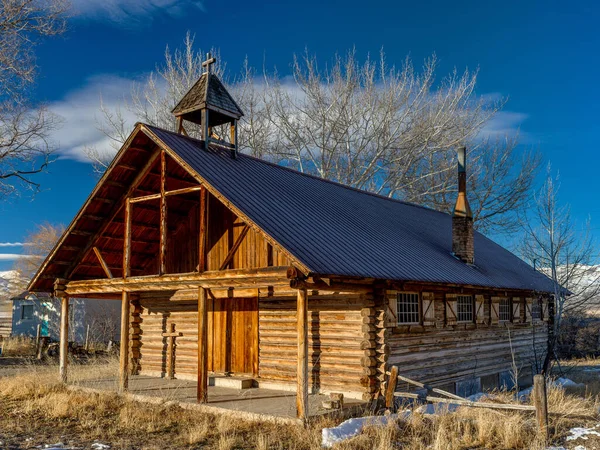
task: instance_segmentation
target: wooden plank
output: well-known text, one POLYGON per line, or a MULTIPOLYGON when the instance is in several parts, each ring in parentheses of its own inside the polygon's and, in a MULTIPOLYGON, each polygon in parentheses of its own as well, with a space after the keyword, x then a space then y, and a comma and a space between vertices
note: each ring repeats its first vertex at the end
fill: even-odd
POLYGON ((228 267, 247 234, 249 230, 249 226, 245 225, 242 230, 240 234, 229 251, 221 265, 219 270, 224 270, 228 267))
POLYGON ((129 325, 130 313, 130 308, 129 293, 125 291, 122 292, 121 307, 121 321, 120 344, 120 356, 119 379, 119 392, 124 392, 128 390, 128 384, 129 372, 128 368, 129 358, 129 345, 130 341, 129 337, 130 323, 129 325))
POLYGON ((165 195, 166 159, 165 151, 161 150, 161 159, 160 198, 160 233, 159 256, 159 275, 162 275, 166 273, 166 259, 167 237, 167 203, 165 195))
POLYGON ((197 403, 207 403, 208 399, 208 326, 207 290, 203 288, 199 288, 198 293, 198 351, 197 398, 197 403))
POLYGON ((208 224, 208 200, 207 191, 203 185, 200 191, 199 233, 199 251, 198 256, 199 260, 198 267, 198 272, 202 273, 206 271, 207 238, 208 224))
POLYGON ((441 403, 454 404, 462 406, 482 408, 527 411, 535 411, 535 407, 530 405, 510 404, 491 403, 481 402, 476 402, 463 399, 464 400, 426 396, 425 397, 419 394, 404 392, 397 392, 393 395, 397 397, 421 399, 431 403, 441 403))
POLYGON ((396 375, 398 379, 417 386, 448 397, 459 400, 464 400, 464 398, 441 389, 435 388, 408 378, 397 374, 397 369, 395 365, 392 369, 396 368, 396 375))
POLYGON ((298 289, 297 298, 297 343, 298 347, 297 362, 297 397, 296 401, 297 413, 297 417, 306 421, 309 415, 308 406, 308 324, 307 320, 308 316, 308 297, 306 289, 298 289))
POLYGON ((59 362, 60 378, 63 383, 67 382, 68 351, 69 318, 69 297, 66 296, 61 298, 61 311, 60 334, 59 353, 60 351, 59 362))
POLYGON ((103 258, 98 248, 93 246, 93 250, 100 264, 106 275, 109 279, 113 278, 112 272, 111 272, 109 267, 103 258))

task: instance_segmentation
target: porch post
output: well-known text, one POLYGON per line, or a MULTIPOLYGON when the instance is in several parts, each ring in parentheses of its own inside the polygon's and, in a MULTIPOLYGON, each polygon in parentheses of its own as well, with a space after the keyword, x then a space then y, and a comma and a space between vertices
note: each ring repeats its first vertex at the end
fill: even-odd
POLYGON ((67 382, 68 347, 69 323, 69 297, 65 296, 61 298, 61 315, 60 338, 59 350, 60 354, 60 361, 59 365, 60 369, 60 378, 63 383, 67 382))
POLYGON ((120 369, 119 373, 120 377, 119 388, 119 392, 125 392, 128 388, 128 381, 129 373, 128 369, 129 355, 129 332, 130 308, 129 293, 123 289, 122 293, 121 316, 120 356, 120 369))
POLYGON ((308 314, 308 309, 307 292, 306 288, 300 288, 297 294, 297 327, 298 339, 297 376, 297 397, 296 401, 297 411, 297 417, 301 419, 306 420, 308 416, 308 324, 307 320, 308 314))
POLYGON ((197 403, 207 403, 208 397, 208 357, 207 352, 208 342, 207 323, 208 319, 207 314, 207 293, 205 288, 200 287, 198 293, 198 354, 197 399, 197 403))

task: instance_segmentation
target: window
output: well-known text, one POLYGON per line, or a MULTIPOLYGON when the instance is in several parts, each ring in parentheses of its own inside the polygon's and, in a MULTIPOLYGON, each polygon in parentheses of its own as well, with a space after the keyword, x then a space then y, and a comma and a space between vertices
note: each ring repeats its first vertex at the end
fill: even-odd
POLYGON ((419 324, 420 322, 419 293, 407 293, 401 292, 397 294, 397 314, 398 324, 419 324))
POLYGON ((511 299, 509 298, 502 298, 500 299, 499 308, 499 320, 502 321, 510 321, 511 319, 511 299))
POLYGON ((22 305, 21 308, 21 320, 28 320, 33 319, 33 305, 22 305))
POLYGON ((542 310, 539 301, 535 299, 532 304, 531 315, 533 320, 541 320, 542 318, 542 310))
POLYGON ((472 296, 459 295, 455 298, 457 298, 457 322, 473 322, 473 300, 472 296))

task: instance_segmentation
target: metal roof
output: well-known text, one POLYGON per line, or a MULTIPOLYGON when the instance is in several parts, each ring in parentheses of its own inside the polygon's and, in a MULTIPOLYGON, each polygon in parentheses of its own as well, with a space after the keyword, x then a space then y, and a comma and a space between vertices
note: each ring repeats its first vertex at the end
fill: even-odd
POLYGON ((471 266, 460 261, 451 254, 452 241, 451 237, 452 219, 450 215, 427 208, 359 190, 302 173, 243 154, 233 160, 229 150, 213 144, 206 151, 202 141, 146 125, 152 134, 223 196, 313 273, 322 274, 395 280, 484 286, 502 289, 517 289, 549 292, 553 291, 551 280, 502 247, 480 233, 474 232, 475 264, 471 266))

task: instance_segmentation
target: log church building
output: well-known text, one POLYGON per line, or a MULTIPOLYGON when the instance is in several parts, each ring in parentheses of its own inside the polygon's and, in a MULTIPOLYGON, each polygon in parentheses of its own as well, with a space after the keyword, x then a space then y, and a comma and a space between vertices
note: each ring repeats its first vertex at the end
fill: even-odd
POLYGON ((402 375, 461 394, 508 384, 515 364, 523 384, 539 368, 547 347, 549 324, 552 320, 551 281, 501 246, 474 230, 466 189, 466 151, 458 149, 459 192, 453 215, 341 185, 240 153, 237 148, 237 127, 243 112, 210 67, 214 59, 207 60, 205 72, 173 110, 177 133, 139 122, 31 282, 30 291, 52 293, 62 300, 61 373, 66 382, 69 298, 96 298, 121 301, 120 389, 127 390, 130 376, 143 375, 197 380, 197 402, 207 402, 209 378, 218 376, 251 378, 255 386, 297 392, 297 416, 306 417, 309 392, 340 392, 349 397, 370 400, 380 395, 387 368, 395 364, 402 375), (202 139, 189 138, 185 127, 199 127, 202 139), (216 126, 230 134, 226 141, 216 136, 216 126))

